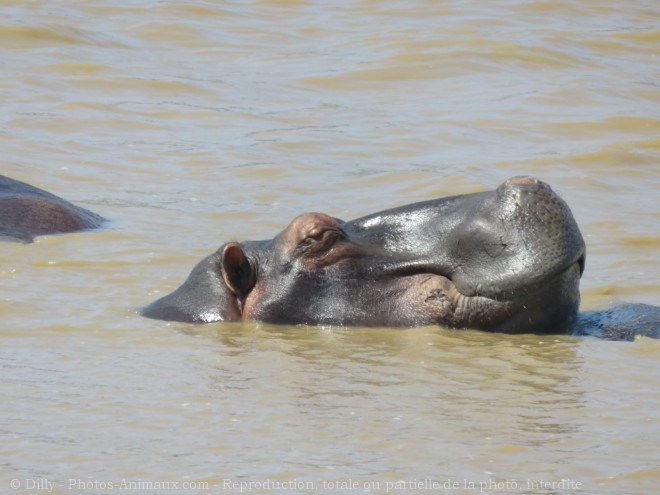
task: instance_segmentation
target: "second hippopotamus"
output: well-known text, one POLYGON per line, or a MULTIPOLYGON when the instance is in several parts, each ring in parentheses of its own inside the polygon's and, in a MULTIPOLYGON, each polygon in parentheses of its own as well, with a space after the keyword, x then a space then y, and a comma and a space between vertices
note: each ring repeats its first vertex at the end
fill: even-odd
POLYGON ((0 175, 0 239, 16 240, 28 243, 33 241, 34 237, 42 235, 72 232, 99 227, 105 222, 104 218, 88 210, 73 204, 51 193, 23 182, 0 175))

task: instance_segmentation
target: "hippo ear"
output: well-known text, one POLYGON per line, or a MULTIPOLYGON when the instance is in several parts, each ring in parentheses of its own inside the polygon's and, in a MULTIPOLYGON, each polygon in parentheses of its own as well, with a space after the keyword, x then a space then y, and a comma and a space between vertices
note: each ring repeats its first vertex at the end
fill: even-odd
POLYGON ((241 247, 238 243, 230 243, 225 246, 222 255, 222 276, 228 288, 239 298, 245 298, 255 285, 255 275, 254 271, 241 247))

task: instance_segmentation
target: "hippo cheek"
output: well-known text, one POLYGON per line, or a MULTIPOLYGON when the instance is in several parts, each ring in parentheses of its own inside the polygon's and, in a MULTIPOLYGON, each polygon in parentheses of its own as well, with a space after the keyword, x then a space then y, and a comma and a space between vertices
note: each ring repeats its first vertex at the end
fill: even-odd
POLYGON ((422 274, 405 277, 398 283, 406 285, 398 301, 396 313, 402 316, 400 324, 408 326, 438 324, 452 328, 478 328, 513 333, 524 331, 540 332, 561 330, 576 313, 579 305, 579 297, 578 288, 581 266, 577 263, 537 287, 527 287, 521 295, 495 298, 480 296, 470 296, 463 294, 450 279, 440 275, 422 274))
POLYGON ((461 293, 450 279, 440 275, 428 274, 421 274, 406 277, 399 282, 407 287, 401 293, 400 299, 396 303, 397 309, 396 313, 403 316, 407 321, 401 323, 408 326, 438 324, 452 328, 466 328, 482 326, 495 327, 512 316, 515 304, 510 301, 496 301, 487 297, 473 296, 466 296, 461 293))

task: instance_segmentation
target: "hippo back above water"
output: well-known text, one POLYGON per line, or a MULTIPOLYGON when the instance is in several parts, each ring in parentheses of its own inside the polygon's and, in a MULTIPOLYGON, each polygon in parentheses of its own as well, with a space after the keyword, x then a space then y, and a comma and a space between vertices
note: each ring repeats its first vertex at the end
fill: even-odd
POLYGON ((473 328, 506 332, 557 332, 568 328, 575 318, 579 304, 579 280, 585 265, 585 244, 569 207, 544 182, 528 177, 514 177, 495 190, 427 201, 391 209, 346 222, 318 213, 302 214, 272 240, 227 243, 199 263, 179 289, 143 309, 145 317, 192 322, 229 321, 244 319, 287 324, 315 324, 406 327, 435 324, 456 328, 473 328))
POLYGON ((105 220, 100 216, 88 210, 84 209, 48 192, 25 183, 0 175, 0 240, 4 238, 26 242, 32 242, 35 236, 50 234, 66 233, 95 228, 101 226, 105 220))

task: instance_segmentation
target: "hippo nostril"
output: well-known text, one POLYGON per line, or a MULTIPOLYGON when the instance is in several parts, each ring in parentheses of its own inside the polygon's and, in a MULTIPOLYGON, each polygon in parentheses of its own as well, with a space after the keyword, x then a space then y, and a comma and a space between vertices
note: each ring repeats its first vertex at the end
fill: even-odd
POLYGON ((541 181, 533 177, 525 176, 517 176, 505 181, 509 185, 535 185, 540 183, 541 181))
POLYGON ((508 202, 512 201, 516 207, 521 206, 520 200, 538 200, 540 196, 535 196, 541 194, 545 197, 552 194, 551 188, 544 182, 536 178, 527 176, 516 176, 507 180, 496 189, 498 198, 502 199, 508 202), (528 197, 528 194, 532 194, 532 197, 528 197))

